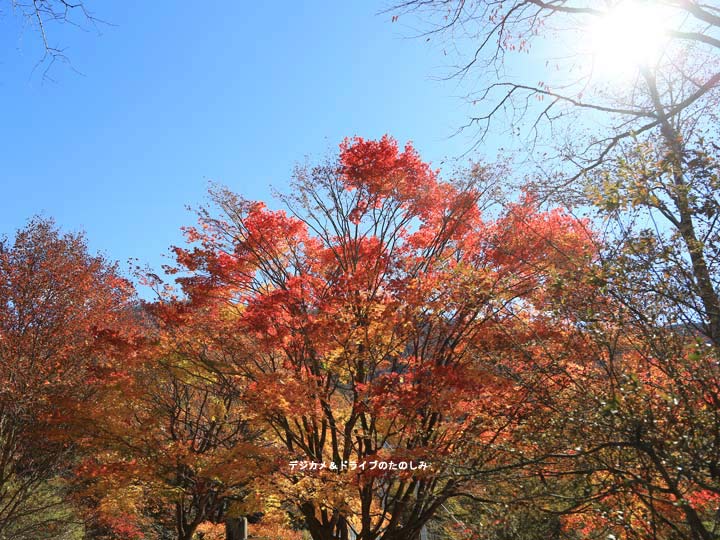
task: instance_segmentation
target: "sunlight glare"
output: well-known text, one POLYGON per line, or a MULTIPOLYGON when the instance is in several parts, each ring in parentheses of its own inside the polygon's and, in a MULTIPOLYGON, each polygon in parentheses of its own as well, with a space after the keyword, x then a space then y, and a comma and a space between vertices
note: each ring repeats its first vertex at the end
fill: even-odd
POLYGON ((651 65, 659 60, 664 46, 667 40, 665 29, 664 13, 651 3, 633 0, 626 0, 620 2, 594 23, 590 29, 590 45, 596 69, 601 73, 607 75, 622 75, 633 72, 643 65, 651 65))

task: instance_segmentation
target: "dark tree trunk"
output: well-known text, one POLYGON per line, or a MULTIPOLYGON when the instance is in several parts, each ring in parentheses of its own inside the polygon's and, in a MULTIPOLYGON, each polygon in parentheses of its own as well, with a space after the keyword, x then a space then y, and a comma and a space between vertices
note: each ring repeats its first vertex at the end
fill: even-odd
POLYGON ((244 517, 240 518, 228 518, 226 521, 226 540, 247 540, 247 519, 244 517))

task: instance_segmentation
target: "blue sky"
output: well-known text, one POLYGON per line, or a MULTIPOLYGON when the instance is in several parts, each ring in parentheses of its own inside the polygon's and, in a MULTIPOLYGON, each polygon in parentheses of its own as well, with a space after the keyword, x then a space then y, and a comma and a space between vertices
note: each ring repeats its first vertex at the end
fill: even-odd
POLYGON ((10 235, 36 212, 52 217, 65 229, 86 231, 91 247, 122 263, 133 256, 157 269, 170 245, 183 242, 178 228, 196 221, 186 206, 203 204, 209 180, 217 181, 252 199, 269 199, 271 186, 283 190, 297 161, 323 159, 346 136, 378 137, 387 132, 403 142, 411 138, 423 156, 439 167, 444 158, 460 156, 470 145, 468 137, 449 137, 469 113, 457 85, 432 79, 446 72, 447 62, 440 47, 415 38, 406 18, 391 24, 391 14, 378 14, 385 4, 370 2, 150 2, 131 0, 111 3, 92 2, 96 15, 112 23, 83 33, 74 29, 48 28, 51 41, 64 47, 78 73, 58 64, 49 73, 55 82, 44 81, 34 66, 41 54, 37 34, 6 12, 0 20, 0 188, 0 233, 10 235))

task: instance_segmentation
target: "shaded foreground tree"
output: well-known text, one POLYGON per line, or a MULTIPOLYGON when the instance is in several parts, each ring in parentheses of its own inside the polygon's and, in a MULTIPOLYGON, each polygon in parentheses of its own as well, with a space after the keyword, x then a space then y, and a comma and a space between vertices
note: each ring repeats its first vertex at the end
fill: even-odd
MULTIPOLYGON (((631 310, 618 301, 598 303, 591 297, 572 306, 559 304, 554 307, 558 317, 568 317, 580 323, 574 351, 587 361, 571 370, 563 369, 548 380, 548 393, 543 401, 543 410, 523 426, 526 447, 518 447, 527 466, 516 472, 513 492, 503 494, 509 505, 537 509, 549 517, 559 517, 564 538, 609 537, 635 539, 716 538, 719 484, 717 475, 718 385, 717 350, 696 334, 662 324, 638 324, 631 310)), ((554 370, 563 367, 560 349, 550 364, 554 370)), ((493 516, 493 507, 485 511, 493 516)))
POLYGON ((132 286, 117 273, 117 268, 98 256, 89 255, 83 235, 61 234, 51 221, 35 218, 17 234, 13 243, 3 238, 0 245, 0 538, 58 538, 82 528, 81 517, 69 508, 63 497, 75 457, 75 437, 69 433, 70 415, 91 397, 91 382, 105 373, 114 349, 113 341, 124 329, 130 319, 127 308, 132 298, 132 286))
POLYGON ((720 476, 718 470, 720 419, 720 360, 712 313, 702 295, 708 292, 717 299, 718 268, 717 201, 718 164, 715 144, 696 145, 686 159, 683 200, 689 201, 693 227, 702 241, 688 245, 679 226, 673 190, 662 189, 674 169, 668 165, 666 154, 647 144, 640 147, 602 177, 591 197, 610 232, 597 265, 565 286, 585 291, 572 302, 549 296, 546 308, 556 321, 571 321, 577 336, 572 349, 587 360, 580 370, 566 370, 561 361, 564 350, 555 350, 552 369, 564 368, 549 378, 543 409, 524 426, 526 446, 520 449, 528 466, 517 471, 514 493, 507 498, 509 505, 524 501, 550 516, 559 516, 564 535, 571 538, 684 539, 715 539, 720 529, 720 476), (694 270, 697 256, 708 263, 709 287, 702 287, 694 270), (653 220, 667 214, 669 225, 653 220))
MULTIPOLYGON (((561 162, 535 187, 543 194, 558 195, 561 200, 581 201, 595 208, 597 221, 606 232, 604 262, 593 275, 596 284, 611 301, 612 309, 599 309, 604 303, 590 303, 567 316, 582 323, 591 357, 598 370, 575 380, 571 387, 586 400, 569 399, 572 422, 553 421, 537 427, 542 437, 550 433, 539 428, 559 425, 556 469, 535 470, 542 478, 569 479, 566 492, 552 485, 556 497, 544 506, 549 511, 576 512, 577 519, 569 524, 587 534, 650 538, 717 538, 718 529, 718 336, 720 309, 718 282, 718 180, 717 109, 720 8, 715 3, 681 2, 543 2, 522 0, 515 2, 408 2, 404 7, 449 10, 441 29, 476 33, 478 49, 461 71, 483 70, 485 87, 476 97, 487 112, 472 120, 484 131, 495 116, 509 110, 515 126, 528 119, 534 141, 568 132, 577 143, 559 147, 561 162), (605 19, 629 6, 640 6, 648 17, 661 13, 662 51, 654 58, 636 63, 631 79, 603 81, 592 64, 598 50, 553 62, 561 74, 540 84, 504 79, 491 68, 510 67, 512 49, 527 51, 541 40, 552 46, 578 46, 578 32, 590 32, 592 21, 605 19), (566 123, 584 112, 600 126, 591 133, 566 123), (576 505, 561 505, 571 499, 576 505)), ((640 34, 647 21, 640 16, 628 25, 640 34)))
POLYGON ((599 279, 618 307, 614 313, 602 316, 609 324, 600 334, 607 372, 604 396, 599 399, 616 412, 596 422, 603 427, 603 439, 631 449, 631 456, 622 452, 623 467, 612 466, 608 456, 603 457, 606 468, 641 501, 654 527, 671 527, 691 538, 715 539, 720 529, 720 476, 718 467, 720 420, 720 353, 718 335, 720 296, 718 266, 720 243, 718 227, 720 165, 717 145, 710 140, 682 145, 679 164, 675 154, 649 144, 639 145, 612 169, 608 167, 593 193, 593 201, 613 231, 599 279))
MULTIPOLYGON (((201 211, 200 227, 188 229, 188 239, 199 244, 192 249, 175 249, 183 276, 178 279, 190 303, 215 316, 214 348, 226 354, 198 359, 218 376, 236 379, 245 396, 285 450, 286 460, 319 464, 311 471, 285 463, 276 485, 300 515, 314 540, 347 539, 350 526, 361 540, 417 539, 423 526, 447 500, 487 484, 514 462, 514 429, 534 414, 534 395, 543 380, 518 382, 524 366, 545 361, 543 347, 528 347, 540 334, 549 342, 565 333, 549 325, 543 307, 550 283, 575 274, 593 259, 593 247, 584 224, 559 212, 540 213, 530 199, 509 208, 499 219, 484 221, 481 216, 483 189, 497 181, 489 168, 477 167, 464 181, 442 182, 409 145, 402 150, 387 136, 379 141, 349 140, 342 144, 339 161, 297 172, 292 193, 282 199, 293 211, 293 217, 222 190, 212 194, 221 214, 201 211), (417 468, 422 460, 429 468, 417 468)), ((553 295, 571 295, 571 291, 555 287, 553 295)))

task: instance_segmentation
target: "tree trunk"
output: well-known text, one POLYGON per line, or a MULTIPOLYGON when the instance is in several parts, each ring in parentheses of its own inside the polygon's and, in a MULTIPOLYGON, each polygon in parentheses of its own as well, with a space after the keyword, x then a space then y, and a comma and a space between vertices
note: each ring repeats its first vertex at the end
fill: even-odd
POLYGON ((226 525, 226 540, 247 540, 247 519, 243 517, 241 518, 228 518, 225 523, 226 525))
POLYGON ((700 298, 703 308, 701 315, 707 324, 707 335, 716 346, 720 346, 720 299, 715 289, 705 255, 703 244, 698 238, 694 227, 693 218, 688 195, 688 187, 684 178, 683 154, 680 133, 672 126, 660 99, 655 78, 648 68, 642 70, 655 110, 661 128, 661 132, 670 155, 673 167, 672 173, 675 186, 673 197, 679 216, 676 226, 685 244, 691 261, 694 291, 700 298))

